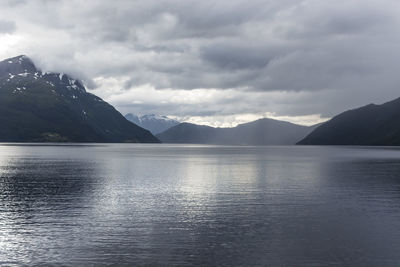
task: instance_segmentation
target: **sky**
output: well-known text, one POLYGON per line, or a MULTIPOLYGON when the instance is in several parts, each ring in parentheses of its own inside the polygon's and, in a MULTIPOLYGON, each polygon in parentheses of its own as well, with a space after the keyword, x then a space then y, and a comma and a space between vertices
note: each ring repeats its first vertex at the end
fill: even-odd
POLYGON ((23 54, 29 56, 41 70, 67 73, 83 81, 88 90, 114 105, 122 113, 166 115, 179 120, 214 126, 230 126, 264 117, 279 119, 306 125, 322 122, 346 110, 372 103, 379 104, 400 97, 400 0, 206 0, 199 1, 185 0, 103 0, 0 0, 0 60, 23 54))

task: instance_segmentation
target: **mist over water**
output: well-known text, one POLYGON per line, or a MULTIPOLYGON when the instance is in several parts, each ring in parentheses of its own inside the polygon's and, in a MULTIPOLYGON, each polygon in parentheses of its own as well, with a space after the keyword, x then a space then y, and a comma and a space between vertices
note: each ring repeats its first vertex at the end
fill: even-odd
POLYGON ((259 147, 113 144, 107 145, 28 145, 2 144, 0 148, 0 264, 56 264, 71 265, 110 264, 165 265, 223 265, 227 266, 256 265, 290 266, 331 265, 396 266, 400 265, 400 148, 346 147, 259 147))

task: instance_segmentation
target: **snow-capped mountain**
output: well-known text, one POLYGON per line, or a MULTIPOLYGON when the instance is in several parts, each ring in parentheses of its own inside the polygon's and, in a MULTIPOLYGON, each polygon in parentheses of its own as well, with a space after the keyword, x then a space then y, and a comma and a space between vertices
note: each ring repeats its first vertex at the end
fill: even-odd
POLYGON ((140 115, 142 116, 135 115, 130 113, 125 115, 125 118, 139 126, 148 130, 152 132, 154 135, 162 132, 174 126, 179 124, 180 122, 169 118, 165 116, 163 116, 152 114, 140 115))
POLYGON ((130 123, 113 107, 95 95, 88 93, 82 83, 66 74, 54 73, 45 73, 35 67, 33 61, 24 55, 0 61, 0 142, 40 142, 44 141, 71 142, 159 142, 156 138, 148 131, 130 123))

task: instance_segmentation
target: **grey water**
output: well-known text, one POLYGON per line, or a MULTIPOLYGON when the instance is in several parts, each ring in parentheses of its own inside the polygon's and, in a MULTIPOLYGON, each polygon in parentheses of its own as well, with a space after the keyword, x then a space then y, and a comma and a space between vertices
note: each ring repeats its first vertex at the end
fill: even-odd
POLYGON ((307 147, 301 146, 265 147, 101 144, 81 145, 58 145, 0 144, 0 265, 47 265, 78 266, 102 265, 199 266, 400 266, 400 149, 387 147, 307 147))

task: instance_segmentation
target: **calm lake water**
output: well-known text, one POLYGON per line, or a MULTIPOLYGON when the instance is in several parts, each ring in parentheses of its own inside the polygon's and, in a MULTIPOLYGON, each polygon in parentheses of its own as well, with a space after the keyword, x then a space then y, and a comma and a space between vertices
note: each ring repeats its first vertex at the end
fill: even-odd
POLYGON ((400 266, 400 148, 342 147, 249 147, 162 145, 24 145, 0 144, 0 264, 11 265, 97 265, 101 264, 136 265, 301 266, 400 266))

